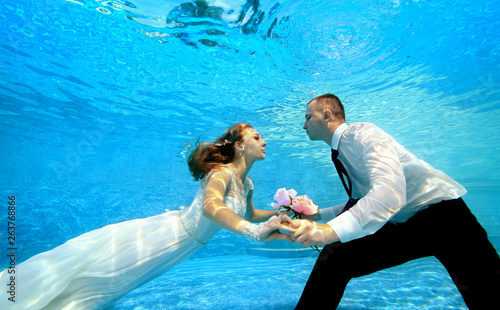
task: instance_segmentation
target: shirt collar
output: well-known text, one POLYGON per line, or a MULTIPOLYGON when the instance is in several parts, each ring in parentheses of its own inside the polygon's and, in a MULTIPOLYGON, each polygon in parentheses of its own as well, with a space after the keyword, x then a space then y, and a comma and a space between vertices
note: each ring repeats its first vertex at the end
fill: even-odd
POLYGON ((331 145, 332 149, 338 150, 338 146, 341 138, 345 130, 346 130, 348 126, 346 123, 342 123, 336 130, 332 138, 332 143, 331 145))

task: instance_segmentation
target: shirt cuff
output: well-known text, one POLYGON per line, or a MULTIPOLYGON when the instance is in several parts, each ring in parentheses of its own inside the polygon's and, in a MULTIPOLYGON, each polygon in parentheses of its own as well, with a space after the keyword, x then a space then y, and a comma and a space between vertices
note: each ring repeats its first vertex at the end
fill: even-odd
POLYGON ((356 239, 360 238, 366 235, 362 229, 359 223, 352 214, 348 210, 327 223, 337 234, 339 237, 341 242, 345 243, 350 241, 356 239))

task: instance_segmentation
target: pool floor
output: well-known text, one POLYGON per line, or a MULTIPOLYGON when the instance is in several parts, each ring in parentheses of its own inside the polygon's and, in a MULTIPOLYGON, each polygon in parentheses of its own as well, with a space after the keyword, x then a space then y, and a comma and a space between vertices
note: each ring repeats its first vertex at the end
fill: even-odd
MULTIPOLYGON (((249 255, 236 255, 187 260, 164 275, 130 293, 118 303, 117 310, 136 309, 190 309, 197 310, 208 309, 213 310, 232 309, 294 309, 316 259, 312 257, 300 258, 272 258, 249 255)), ((353 280, 349 283, 338 309, 342 310, 367 309, 468 309, 445 269, 435 258, 424 258, 353 280)))

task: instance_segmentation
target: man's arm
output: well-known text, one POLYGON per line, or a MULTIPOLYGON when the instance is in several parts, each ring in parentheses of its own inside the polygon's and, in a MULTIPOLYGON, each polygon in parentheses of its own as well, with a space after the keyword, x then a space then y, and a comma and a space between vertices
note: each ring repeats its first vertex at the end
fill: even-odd
POLYGON ((365 180, 357 180, 366 188, 360 193, 364 195, 352 208, 336 217, 328 223, 335 231, 343 243, 366 236, 374 233, 389 221, 399 209, 406 204, 406 181, 403 169, 399 157, 397 143, 387 134, 373 125, 373 128, 361 131, 350 149, 350 153, 346 154, 351 162, 361 168, 365 176, 365 180))
POLYGON ((374 126, 366 130, 362 129, 354 135, 357 140, 349 141, 342 141, 342 143, 352 143, 347 148, 346 157, 358 168, 362 166, 369 178, 365 180, 358 180, 370 187, 363 198, 359 200, 357 204, 347 211, 325 224, 320 224, 310 221, 293 224, 300 228, 291 236, 296 242, 308 240, 306 244, 322 245, 337 241, 346 242, 372 234, 382 227, 400 208, 406 204, 406 181, 394 141, 391 137, 378 128, 374 126))

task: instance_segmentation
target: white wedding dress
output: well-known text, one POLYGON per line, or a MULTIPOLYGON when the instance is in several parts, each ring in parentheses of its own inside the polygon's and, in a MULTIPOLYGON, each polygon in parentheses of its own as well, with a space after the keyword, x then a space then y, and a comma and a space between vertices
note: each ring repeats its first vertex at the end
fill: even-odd
MULTIPOLYGON (((113 309, 117 301, 129 292, 159 276, 188 258, 205 244, 221 229, 204 216, 202 206, 208 175, 202 182, 193 202, 189 208, 167 212, 156 216, 109 225, 74 238, 50 251, 39 254, 16 266, 16 303, 8 301, 7 284, 11 275, 5 270, 0 275, 0 309, 113 309)), ((234 176, 229 168, 224 168, 230 172, 233 179, 224 199, 225 205, 242 218, 247 210, 247 194, 254 186, 248 176, 244 181, 243 188, 239 188, 234 176)))

